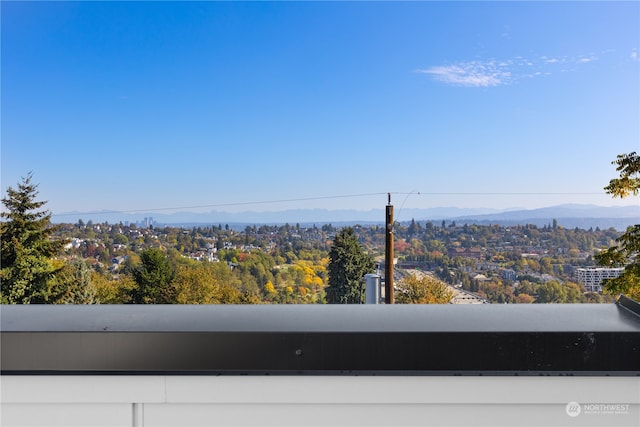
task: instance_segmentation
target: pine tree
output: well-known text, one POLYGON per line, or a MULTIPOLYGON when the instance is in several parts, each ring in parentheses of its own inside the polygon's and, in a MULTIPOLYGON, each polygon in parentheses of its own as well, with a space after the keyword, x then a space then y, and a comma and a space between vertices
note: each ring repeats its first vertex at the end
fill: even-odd
POLYGON ((336 236, 329 254, 330 261, 328 267, 328 287, 326 291, 327 302, 334 304, 360 304, 364 302, 365 289, 363 281, 364 275, 374 271, 374 261, 363 249, 358 240, 353 228, 343 228, 336 236))
POLYGON ((51 293, 50 282, 57 270, 50 259, 61 251, 64 241, 51 241, 51 236, 55 229, 50 223, 51 213, 46 210, 40 210, 47 202, 35 200, 38 194, 37 185, 32 183, 32 174, 30 173, 18 184, 17 189, 9 187, 7 191, 7 197, 3 198, 2 202, 6 209, 0 215, 7 220, 0 222, 0 298, 2 303, 17 304, 40 303, 48 302, 51 293))
POLYGON ((70 262, 65 262, 60 270, 55 276, 50 297, 50 301, 56 304, 94 304, 98 302, 97 291, 92 278, 91 270, 83 260, 76 259, 70 262))
POLYGON ((132 302, 138 304, 170 304, 175 302, 176 291, 172 284, 174 276, 174 270, 172 265, 166 254, 161 249, 155 248, 151 248, 140 252, 141 264, 133 270, 133 275, 137 286, 132 292, 132 302))

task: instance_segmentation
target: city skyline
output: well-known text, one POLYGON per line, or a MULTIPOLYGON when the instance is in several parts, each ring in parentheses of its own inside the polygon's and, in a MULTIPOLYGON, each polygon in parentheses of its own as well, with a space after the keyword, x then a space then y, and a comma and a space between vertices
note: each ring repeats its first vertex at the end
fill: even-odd
POLYGON ((30 173, 53 214, 68 212, 125 211, 171 212, 180 210, 271 211, 318 208, 367 210, 382 208, 390 191, 395 205, 415 210, 453 205, 460 208, 529 209, 573 203, 619 206, 637 204, 637 198, 617 200, 604 193, 603 187, 618 174, 611 162, 621 153, 637 151, 640 143, 640 4, 633 2, 2 2, 2 191, 30 173))

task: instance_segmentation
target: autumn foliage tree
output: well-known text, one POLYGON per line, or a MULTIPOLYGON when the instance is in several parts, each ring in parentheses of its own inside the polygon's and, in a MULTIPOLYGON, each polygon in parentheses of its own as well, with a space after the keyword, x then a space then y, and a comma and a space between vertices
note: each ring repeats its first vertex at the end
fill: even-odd
POLYGON ((402 304, 446 304, 450 302, 455 295, 451 288, 441 281, 433 277, 426 275, 420 275, 412 274, 404 278, 395 285, 395 302, 402 304))
MULTIPOLYGON (((596 255, 599 264, 608 267, 624 267, 624 271, 619 277, 606 280, 604 284, 605 293, 614 294, 622 293, 636 300, 640 300, 640 224, 636 224, 627 228, 626 232, 616 239, 617 245, 609 248, 596 255)), ((638 196, 640 189, 640 157, 635 151, 628 154, 618 155, 613 164, 617 165, 616 171, 620 172, 620 177, 611 180, 609 184, 603 189, 614 197, 625 198, 631 196, 638 196)))
POLYGON ((175 293, 175 302, 179 304, 236 304, 242 302, 242 294, 237 288, 230 285, 228 280, 225 280, 225 273, 228 268, 226 264, 219 263, 199 262, 187 260, 176 266, 175 276, 172 283, 175 293))

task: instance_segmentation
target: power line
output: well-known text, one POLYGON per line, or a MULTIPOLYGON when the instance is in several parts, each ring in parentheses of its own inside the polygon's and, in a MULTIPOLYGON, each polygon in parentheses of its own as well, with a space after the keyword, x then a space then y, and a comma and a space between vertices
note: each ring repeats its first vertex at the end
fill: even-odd
MULTIPOLYGON (((100 215, 101 214, 132 213, 162 211, 186 209, 194 209, 211 208, 228 207, 252 205, 269 204, 307 201, 333 199, 346 198, 364 197, 384 194, 388 193, 363 193, 361 194, 340 195, 328 196, 323 196, 302 198, 288 199, 283 199, 260 201, 226 203, 202 205, 173 207, 153 208, 126 210, 97 211, 93 212, 82 212, 82 214, 100 215)), ((70 213, 66 214, 52 214, 52 216, 72 216, 79 215, 76 213, 70 213)))
POLYGON ((391 193, 394 194, 405 194, 428 195, 520 195, 524 196, 547 195, 603 195, 603 192, 416 192, 412 193, 391 193))
POLYGON ((267 200, 259 201, 235 202, 211 204, 199 205, 136 209, 126 210, 107 210, 75 213, 53 214, 51 216, 60 217, 76 216, 80 214, 87 215, 119 214, 126 213, 156 212, 177 210, 230 207, 256 205, 272 204, 321 200, 367 197, 391 194, 394 195, 407 195, 402 204, 402 207, 410 195, 421 196, 553 196, 602 195, 602 192, 428 192, 412 191, 410 192, 379 192, 339 195, 321 196, 300 198, 267 200))

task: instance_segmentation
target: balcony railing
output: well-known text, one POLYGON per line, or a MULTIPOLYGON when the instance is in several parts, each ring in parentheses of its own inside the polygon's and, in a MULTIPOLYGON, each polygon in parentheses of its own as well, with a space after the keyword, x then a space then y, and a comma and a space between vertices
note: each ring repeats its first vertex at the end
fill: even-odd
POLYGON ((206 374, 399 375, 640 375, 640 311, 638 303, 621 296, 615 304, 505 305, 458 306, 454 305, 413 305, 375 306, 343 305, 289 306, 280 305, 210 306, 109 305, 65 306, 59 305, 1 306, 1 374, 156 374, 177 375, 206 374))

